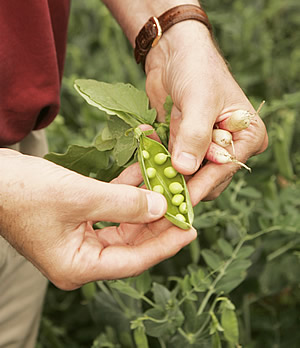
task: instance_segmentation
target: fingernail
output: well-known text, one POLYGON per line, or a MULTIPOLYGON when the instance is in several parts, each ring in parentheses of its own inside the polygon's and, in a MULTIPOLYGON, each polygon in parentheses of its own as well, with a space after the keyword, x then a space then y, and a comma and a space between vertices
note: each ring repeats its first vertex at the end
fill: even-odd
POLYGON ((189 153, 183 152, 181 152, 177 158, 176 161, 181 167, 187 170, 191 171, 195 171, 197 168, 197 158, 193 155, 189 153))
POLYGON ((162 194, 156 193, 150 193, 150 192, 146 194, 148 206, 148 212, 149 212, 151 216, 158 217, 162 216, 164 213, 166 209, 166 203, 165 199, 162 194))

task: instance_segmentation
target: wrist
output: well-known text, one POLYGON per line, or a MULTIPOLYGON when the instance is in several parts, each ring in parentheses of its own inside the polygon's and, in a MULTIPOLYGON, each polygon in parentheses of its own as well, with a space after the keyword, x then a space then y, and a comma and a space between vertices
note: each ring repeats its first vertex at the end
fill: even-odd
POLYGON ((185 28, 188 26, 179 26, 178 24, 182 22, 193 21, 199 22, 205 26, 211 34, 212 32, 212 28, 206 13, 199 6, 191 4, 186 4, 173 7, 164 12, 158 17, 154 16, 150 17, 138 34, 135 40, 135 47, 134 51, 136 62, 141 64, 145 71, 145 61, 150 50, 157 45, 162 37, 166 35, 167 32, 175 26, 178 28, 185 28))
POLYGON ((179 5, 184 5, 188 4, 200 6, 198 0, 166 0, 158 1, 148 0, 142 1, 122 0, 121 2, 118 0, 102 0, 116 19, 122 28, 125 34, 134 48, 135 44, 135 39, 141 29, 148 20, 149 18, 153 16, 157 17, 169 9, 179 5), (134 20, 132 18, 132 13, 134 16, 134 20), (127 14, 131 14, 130 16, 127 14))
POLYGON ((166 66, 171 57, 172 56, 176 56, 177 52, 189 52, 191 48, 197 46, 198 51, 199 50, 211 49, 215 45, 211 34, 207 27, 201 22, 194 20, 189 20, 177 23, 171 27, 168 31, 164 33, 156 46, 151 48, 146 58, 145 65, 146 74, 150 70, 159 67, 166 66))

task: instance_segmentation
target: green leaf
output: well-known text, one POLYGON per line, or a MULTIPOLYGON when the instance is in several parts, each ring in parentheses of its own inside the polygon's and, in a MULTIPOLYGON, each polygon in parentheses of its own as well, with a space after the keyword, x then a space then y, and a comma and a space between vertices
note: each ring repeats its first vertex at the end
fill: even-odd
POLYGON ((244 246, 238 251, 237 256, 237 258, 245 259, 252 255, 252 254, 255 250, 256 249, 252 246, 244 246))
POLYGON ((92 173, 97 173, 99 169, 104 169, 108 167, 109 161, 109 155, 107 152, 99 151, 93 146, 87 147, 76 145, 70 145, 65 154, 48 153, 44 158, 57 164, 69 169, 77 172, 83 175, 89 176, 92 173))
POLYGON ((110 166, 105 169, 99 169, 97 173, 96 174, 95 178, 102 181, 109 182, 115 178, 121 173, 124 168, 119 166, 116 162, 112 162, 110 166))
POLYGON ((218 270, 222 263, 222 261, 218 255, 211 250, 207 249, 203 249, 201 253, 207 265, 213 270, 218 270))
POLYGON ((144 323, 146 329, 146 333, 150 336, 156 337, 160 337, 170 332, 171 325, 168 320, 166 316, 166 312, 161 308, 152 308, 145 312, 145 313, 148 317, 153 318, 153 320, 149 319, 150 320, 145 320, 144 323))
POLYGON ((219 293, 224 292, 225 294, 230 292, 234 289, 245 279, 246 273, 243 274, 239 273, 227 273, 217 284, 215 290, 216 293, 219 293))
POLYGON ((97 323, 102 325, 103 328, 109 325, 115 328, 119 332, 126 332, 130 331, 130 322, 128 317, 128 313, 125 312, 116 301, 110 291, 106 293, 102 291, 99 291, 95 294, 94 299, 95 301, 92 302, 93 314, 93 319, 97 323))
POLYGON ((123 135, 123 136, 117 139, 115 146, 112 152, 117 164, 120 166, 124 166, 132 157, 137 147, 137 143, 134 137, 130 136, 127 136, 123 135))
POLYGON ((231 257, 233 252, 233 248, 230 243, 228 243, 225 239, 221 238, 217 241, 219 247, 224 255, 225 256, 231 257))
POLYGON ((207 275, 202 268, 197 269, 199 270, 192 270, 191 273, 190 281, 192 286, 193 286, 194 290, 198 292, 202 292, 206 291, 209 287, 211 283, 211 281, 209 277, 207 275))
POLYGON ((237 193, 241 196, 252 199, 261 199, 262 195, 262 193, 254 188, 255 187, 244 187, 237 193))
POLYGON ((93 282, 89 282, 91 283, 84 284, 81 288, 81 292, 85 300, 90 301, 94 296, 96 292, 96 284, 93 282))
POLYGON ((236 273, 240 273, 245 271, 250 267, 252 263, 250 260, 240 259, 235 259, 237 260, 233 260, 232 262, 228 267, 226 271, 226 273, 231 273, 229 272, 236 273))
POLYGON ((105 136, 109 136, 111 140, 112 139, 117 139, 122 137, 125 136, 125 135, 131 127, 125 122, 122 120, 118 118, 113 117, 109 117, 107 123, 107 125, 108 129, 104 135, 105 136))
POLYGON ((224 330, 223 334, 224 334, 225 339, 229 342, 235 345, 237 345, 238 344, 239 336, 238 321, 234 310, 228 309, 228 307, 226 306, 222 306, 221 319, 221 324, 224 330))
POLYGON ((212 336, 212 348, 222 348, 220 337, 218 332, 216 331, 212 336))
POLYGON ((149 271, 144 271, 142 274, 137 277, 136 278, 136 288, 139 293, 144 295, 146 293, 151 289, 151 284, 152 282, 151 277, 149 271))
POLYGON ((153 284, 152 290, 154 297, 155 303, 163 307, 165 307, 170 299, 171 299, 171 292, 164 286, 155 282, 153 284))
POLYGON ((178 327, 179 327, 183 324, 184 318, 183 314, 178 307, 171 308, 166 310, 160 307, 156 307, 146 311, 145 315, 153 319, 144 320, 145 329, 148 335, 155 337, 160 337, 164 335, 169 335, 175 333, 178 327))
POLYGON ((115 289, 126 295, 135 299, 139 299, 141 298, 141 294, 133 287, 126 281, 122 280, 116 280, 114 281, 109 281, 109 285, 110 287, 115 289))
POLYGON ((164 105, 164 109, 166 113, 165 114, 165 121, 168 126, 170 123, 171 117, 171 113, 173 105, 173 103, 172 99, 170 95, 169 94, 166 98, 164 105))
POLYGON ((116 139, 104 140, 102 138, 101 134, 97 136, 94 141, 94 145, 97 149, 99 151, 105 151, 113 149, 116 143, 116 139))
POLYGON ((149 109, 149 101, 145 92, 137 89, 131 85, 122 83, 111 84, 94 80, 86 79, 80 79, 75 81, 75 85, 74 86, 78 93, 90 104, 111 115, 116 115, 122 119, 128 124, 133 127, 135 127, 143 123, 152 125, 156 117, 156 110, 152 109, 149 109))

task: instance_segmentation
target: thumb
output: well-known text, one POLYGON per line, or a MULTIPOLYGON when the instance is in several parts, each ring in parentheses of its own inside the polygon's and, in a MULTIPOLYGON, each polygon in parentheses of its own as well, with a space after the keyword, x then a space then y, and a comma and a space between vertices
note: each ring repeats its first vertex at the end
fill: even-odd
POLYGON ((179 113, 173 113, 177 116, 173 120, 171 117, 171 135, 170 142, 173 144, 172 149, 172 164, 176 170, 185 175, 192 174, 197 171, 204 157, 211 140, 213 126, 216 117, 214 115, 215 111, 207 105, 214 105, 210 103, 203 103, 199 97, 195 94, 194 98, 190 97, 185 102, 182 109, 181 116, 177 117, 179 113))
POLYGON ((91 192, 87 206, 88 206, 86 219, 93 221, 128 222, 126 223, 146 223, 157 220, 163 216, 167 209, 167 203, 162 194, 127 185, 101 182, 94 181, 88 184, 88 191, 91 192))

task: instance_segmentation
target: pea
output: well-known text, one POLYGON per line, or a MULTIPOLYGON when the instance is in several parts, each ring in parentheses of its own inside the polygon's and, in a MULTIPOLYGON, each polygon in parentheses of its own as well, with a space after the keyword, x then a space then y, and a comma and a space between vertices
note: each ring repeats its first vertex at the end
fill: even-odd
POLYGON ((176 219, 180 221, 185 222, 186 220, 186 218, 181 214, 176 214, 176 219))
POLYGON ((155 178, 156 174, 156 169, 152 167, 150 167, 146 169, 147 175, 149 179, 151 179, 155 178))
POLYGON ((149 159, 150 157, 150 155, 148 151, 144 150, 143 149, 142 154, 144 159, 149 159))
POLYGON ((188 203, 184 202, 180 204, 179 209, 180 213, 185 214, 186 214, 188 210, 187 208, 187 204, 188 203))
POLYGON ((174 194, 177 194, 182 192, 184 188, 183 187, 179 182, 174 182, 170 184, 169 187, 170 192, 174 194))
POLYGON ((155 191, 155 192, 163 194, 164 193, 164 189, 162 185, 156 185, 153 187, 153 191, 155 191))
POLYGON ((172 179, 173 178, 177 175, 177 171, 171 166, 167 167, 164 170, 164 175, 168 178, 172 179))
POLYGON ((168 157, 168 155, 163 153, 160 153, 156 154, 154 158, 154 162, 159 165, 161 165, 165 163, 168 157))
POLYGON ((184 200, 184 196, 181 194, 175 194, 172 199, 172 204, 176 206, 180 206, 181 204, 184 200))
POLYGON ((160 143, 147 137, 143 132, 136 128, 135 133, 139 145, 138 152, 138 158, 146 187, 153 191, 164 195, 166 199, 168 207, 166 212, 165 217, 175 225, 183 229, 187 229, 190 228, 193 222, 193 211, 183 175, 179 173, 172 167, 171 156, 167 149, 160 143))

